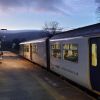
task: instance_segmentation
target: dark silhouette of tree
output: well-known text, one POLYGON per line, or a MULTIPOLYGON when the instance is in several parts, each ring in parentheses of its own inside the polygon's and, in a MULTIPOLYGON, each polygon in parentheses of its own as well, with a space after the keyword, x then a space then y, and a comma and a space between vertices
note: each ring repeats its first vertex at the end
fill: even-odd
POLYGON ((19 46, 20 40, 16 38, 17 39, 12 40, 12 49, 19 50, 19 46))
POLYGON ((59 23, 55 21, 51 21, 53 22, 45 23, 43 29, 44 30, 50 32, 51 34, 55 34, 60 32, 60 30, 61 32, 63 28, 59 27, 59 23))

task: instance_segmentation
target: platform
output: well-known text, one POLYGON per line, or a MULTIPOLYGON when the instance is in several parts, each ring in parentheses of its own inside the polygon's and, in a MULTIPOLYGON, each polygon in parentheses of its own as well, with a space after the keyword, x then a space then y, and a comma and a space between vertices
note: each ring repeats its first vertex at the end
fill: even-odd
POLYGON ((9 52, 4 52, 4 56, 1 64, 0 65, 0 100, 95 100, 95 99, 84 92, 82 91, 78 88, 70 84, 66 81, 61 79, 61 78, 50 72, 49 72, 42 68, 37 65, 34 64, 30 62, 29 61, 22 58, 13 53, 9 52))

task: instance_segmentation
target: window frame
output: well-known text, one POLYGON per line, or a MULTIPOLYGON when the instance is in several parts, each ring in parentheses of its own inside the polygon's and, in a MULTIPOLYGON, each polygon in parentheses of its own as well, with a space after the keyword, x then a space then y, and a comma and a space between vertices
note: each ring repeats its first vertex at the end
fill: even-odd
POLYGON ((33 53, 37 54, 38 52, 38 47, 36 43, 33 43, 32 46, 32 53, 33 53))
POLYGON ((29 45, 24 45, 24 52, 29 52, 30 50, 29 49, 29 45))
MULTIPOLYGON (((50 47, 51 51, 51 54, 50 55, 55 58, 58 59, 62 59, 62 46, 60 42, 55 42, 50 45, 51 49, 50 47), (53 54, 54 50, 57 50, 59 50, 60 54, 60 56, 58 58, 56 55, 56 58, 53 54), (59 44, 59 45, 58 49, 56 47, 57 44, 59 44), (54 48, 53 46, 54 44, 54 48), (52 47, 53 47, 53 48, 52 49, 52 47)), ((57 56, 57 53, 56 54, 57 56)))
POLYGON ((98 63, 97 50, 97 45, 96 43, 92 43, 91 46, 91 65, 95 67, 97 67, 98 63), (94 61, 93 58, 94 60, 93 55, 94 55, 93 52, 93 45, 95 45, 96 47, 95 49, 96 53, 95 51, 96 57, 95 55, 96 60, 95 58, 96 61, 94 65, 94 61))
MULTIPOLYGON (((62 59, 65 61, 69 61, 74 63, 78 63, 79 61, 79 45, 76 43, 63 43, 62 46, 62 59), (65 60, 64 55, 65 50, 67 50, 67 52, 70 51, 73 53, 74 52, 72 51, 77 52, 77 56, 76 57, 77 57, 76 61, 66 58, 65 60), (72 49, 71 45, 76 45, 77 48, 76 49, 72 49), (69 45, 68 48, 69 49, 64 49, 64 45, 69 45)), ((76 56, 72 56, 74 57, 76 56)), ((71 56, 70 55, 70 57, 71 57, 71 56)))

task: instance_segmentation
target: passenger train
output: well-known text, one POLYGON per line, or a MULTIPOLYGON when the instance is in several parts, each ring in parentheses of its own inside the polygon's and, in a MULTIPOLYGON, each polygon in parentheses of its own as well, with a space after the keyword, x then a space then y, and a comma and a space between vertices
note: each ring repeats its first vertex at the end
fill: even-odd
POLYGON ((80 28, 64 32, 62 32, 53 36, 50 38, 48 37, 40 39, 30 41, 26 42, 20 43, 20 55, 28 59, 33 62, 45 67, 45 68, 65 77, 70 80, 71 80, 92 91, 100 95, 100 54, 100 23, 96 24, 80 28))

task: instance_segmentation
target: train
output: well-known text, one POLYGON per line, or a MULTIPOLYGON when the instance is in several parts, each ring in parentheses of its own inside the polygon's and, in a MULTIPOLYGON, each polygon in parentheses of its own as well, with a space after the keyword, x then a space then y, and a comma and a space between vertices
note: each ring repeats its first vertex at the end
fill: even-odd
POLYGON ((24 42, 20 43, 20 55, 31 61, 36 63, 42 66, 48 70, 49 72, 49 70, 58 74, 80 85, 86 88, 95 93, 100 95, 100 72, 100 23, 96 23, 98 24, 91 25, 84 27, 63 32, 56 34, 51 37, 48 37, 24 42))

